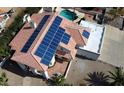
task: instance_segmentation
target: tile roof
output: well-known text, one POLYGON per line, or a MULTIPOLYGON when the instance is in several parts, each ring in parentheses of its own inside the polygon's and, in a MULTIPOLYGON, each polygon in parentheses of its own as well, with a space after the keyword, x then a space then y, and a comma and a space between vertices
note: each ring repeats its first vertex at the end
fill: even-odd
MULTIPOLYGON (((49 17, 46 23, 43 27, 38 35, 35 39, 28 51, 25 53, 21 52, 21 50, 27 41, 34 31, 34 28, 30 28, 30 25, 27 23, 25 23, 25 24, 19 32, 15 37, 10 43, 11 49, 14 50, 15 50, 15 52, 11 59, 17 62, 19 62, 23 64, 27 65, 33 68, 35 68, 42 71, 42 70, 45 71, 48 69, 48 66, 45 65, 41 63, 40 64, 41 58, 37 56, 34 54, 39 45, 43 39, 48 30, 53 22, 56 16, 58 16, 58 13, 52 13, 44 12, 41 14, 33 14, 31 17, 31 19, 35 21, 37 25, 38 23, 39 25, 40 19, 41 19, 45 16, 43 15, 50 15, 50 19, 49 17)), ((83 31, 83 28, 82 28, 75 23, 72 22, 62 17, 61 18, 63 19, 60 25, 60 27, 64 28, 67 34, 68 33, 71 37, 68 43, 69 44, 65 44, 61 42, 60 42, 59 46, 61 46, 69 50, 72 57, 74 60, 77 50, 75 48, 76 44, 80 44, 85 45, 86 41, 82 36, 81 37, 80 31, 83 31), (73 29, 69 28, 70 26, 74 28, 75 28, 77 29, 73 29)))

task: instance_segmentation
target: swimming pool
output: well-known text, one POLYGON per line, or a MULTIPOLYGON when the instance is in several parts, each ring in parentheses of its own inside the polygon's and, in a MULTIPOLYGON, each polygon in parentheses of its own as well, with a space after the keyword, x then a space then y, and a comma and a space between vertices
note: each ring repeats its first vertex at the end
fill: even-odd
POLYGON ((60 15, 72 21, 78 18, 76 14, 77 13, 72 12, 68 10, 62 10, 60 13, 60 15))

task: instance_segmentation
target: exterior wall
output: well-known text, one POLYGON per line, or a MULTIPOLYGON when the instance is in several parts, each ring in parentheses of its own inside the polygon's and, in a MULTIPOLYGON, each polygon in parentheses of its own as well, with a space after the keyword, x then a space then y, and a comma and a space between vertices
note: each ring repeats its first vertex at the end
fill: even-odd
POLYGON ((18 63, 18 64, 22 70, 26 71, 26 66, 24 64, 18 63))
POLYGON ((81 49, 78 49, 77 51, 77 55, 80 56, 85 57, 90 59, 97 60, 100 55, 100 54, 95 53, 81 49))
MULTIPOLYGON (((44 71, 42 72, 38 72, 38 70, 30 67, 29 70, 30 71, 35 75, 39 75, 45 77, 43 78, 49 79, 49 76, 46 70, 44 73, 44 71)), ((27 71, 27 69, 25 65, 20 63, 17 64, 21 67, 22 70, 27 71)))

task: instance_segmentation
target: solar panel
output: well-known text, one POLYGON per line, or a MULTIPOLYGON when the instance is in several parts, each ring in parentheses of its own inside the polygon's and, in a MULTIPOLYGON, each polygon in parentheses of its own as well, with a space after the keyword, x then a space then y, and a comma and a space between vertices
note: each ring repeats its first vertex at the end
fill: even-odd
POLYGON ((42 63, 48 66, 49 65, 48 62, 49 61, 49 64, 53 56, 54 55, 57 49, 58 46, 65 31, 64 29, 62 30, 62 28, 60 26, 53 39, 53 40, 50 41, 53 41, 50 43, 49 48, 46 50, 46 52, 42 58, 41 63, 42 63), (61 34, 61 37, 58 38, 56 37, 58 34, 60 30, 64 31, 62 32, 63 34, 61 34), (57 42, 54 41, 55 39, 58 39, 58 41, 57 42), (49 55, 49 52, 52 54, 52 56, 49 55), (47 61, 44 61, 44 60, 47 60, 47 61), (48 51, 50 51, 48 52, 48 51))
POLYGON ((68 44, 69 41, 71 36, 66 33, 64 33, 64 35, 61 41, 62 42, 66 44, 68 44))
MULTIPOLYGON (((60 24, 62 20, 61 18, 57 16, 50 27, 48 31, 40 45, 38 46, 41 46, 43 42, 44 46, 45 44, 47 48, 49 44, 46 44, 48 43, 43 40, 49 40, 48 42, 50 43, 50 42, 53 38, 54 35, 59 27, 60 24), (57 20, 58 24, 56 25, 55 23, 57 20)), ((37 50, 36 52, 38 52, 37 50)))
POLYGON ((42 41, 35 53, 35 55, 37 55, 38 56, 42 58, 41 62, 42 63, 48 66, 52 58, 55 53, 58 46, 61 40, 62 36, 63 35, 65 30, 63 28, 59 27, 60 24, 62 20, 61 18, 57 16, 53 22, 45 36, 42 41), (43 45, 41 44, 45 44, 46 46, 45 50, 44 48, 45 52, 43 55, 42 54, 40 55, 38 54, 40 54, 39 51, 40 51, 39 48, 40 47, 43 45), (46 41, 49 40, 48 42, 50 43, 47 45, 46 44, 47 43, 43 41, 46 41), (43 56, 41 57, 41 56, 41 55, 43 56))
MULTIPOLYGON (((40 58, 41 56, 41 63, 45 64, 45 65, 49 66, 49 64, 51 60, 55 54, 56 51, 58 46, 62 39, 63 35, 65 35, 64 32, 65 34, 65 29, 64 29, 58 26, 61 24, 62 18, 61 18, 58 16, 57 16, 50 27, 48 31, 41 42, 35 53, 35 55, 39 56, 40 58)), ((68 38, 68 36, 65 37, 68 38)))
POLYGON ((21 51, 21 52, 25 52, 26 53, 30 47, 37 36, 38 34, 41 30, 47 21, 50 16, 51 15, 45 15, 42 20, 41 20, 39 24, 35 30, 30 37, 23 47, 21 51))
POLYGON ((46 59, 42 59, 42 63, 48 66, 49 65, 49 61, 46 59))
POLYGON ((90 34, 88 31, 84 30, 82 34, 84 37, 88 39, 90 34))

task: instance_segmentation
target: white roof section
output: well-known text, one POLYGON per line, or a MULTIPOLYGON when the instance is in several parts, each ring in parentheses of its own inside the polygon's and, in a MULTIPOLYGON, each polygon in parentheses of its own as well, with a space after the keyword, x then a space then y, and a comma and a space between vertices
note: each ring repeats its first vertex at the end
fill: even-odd
POLYGON ((104 34, 105 26, 94 23, 88 21, 84 21, 82 20, 80 24, 81 26, 90 28, 91 30, 90 35, 88 39, 88 41, 86 45, 87 46, 81 47, 79 48, 92 52, 96 53, 100 53, 101 48, 103 40, 104 34))

